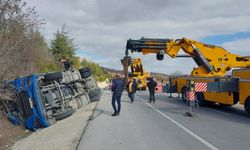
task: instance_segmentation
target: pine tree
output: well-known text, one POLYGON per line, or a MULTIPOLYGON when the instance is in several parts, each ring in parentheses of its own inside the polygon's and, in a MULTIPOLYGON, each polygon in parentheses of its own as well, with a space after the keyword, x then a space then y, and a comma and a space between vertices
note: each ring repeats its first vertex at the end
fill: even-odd
POLYGON ((75 57, 75 53, 76 47, 73 43, 73 38, 71 38, 67 35, 68 33, 64 31, 64 28, 66 27, 63 26, 61 31, 56 31, 58 32, 54 34, 54 38, 51 43, 51 50, 52 54, 57 62, 59 63, 61 59, 64 59, 74 64, 74 61, 78 61, 75 57))

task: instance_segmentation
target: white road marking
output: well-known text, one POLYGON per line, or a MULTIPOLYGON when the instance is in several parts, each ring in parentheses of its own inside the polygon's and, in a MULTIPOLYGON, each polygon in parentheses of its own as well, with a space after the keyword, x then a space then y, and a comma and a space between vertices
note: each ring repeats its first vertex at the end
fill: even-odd
POLYGON ((143 99, 139 98, 139 100, 143 102, 143 103, 147 105, 153 109, 164 117, 169 120, 173 123, 175 124, 186 132, 190 134, 193 137, 208 147, 212 150, 219 150, 219 148, 218 148, 207 141, 190 130, 173 119, 156 108, 150 104, 144 101, 143 99))

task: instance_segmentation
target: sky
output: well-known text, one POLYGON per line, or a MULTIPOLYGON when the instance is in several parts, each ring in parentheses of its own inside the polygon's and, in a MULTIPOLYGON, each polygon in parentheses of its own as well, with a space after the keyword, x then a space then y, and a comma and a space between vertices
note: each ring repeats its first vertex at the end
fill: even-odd
MULTIPOLYGON (((201 0, 27 0, 28 6, 35 7, 39 15, 46 23, 41 30, 48 42, 53 38, 53 34, 65 24, 68 35, 74 39, 74 42, 77 47, 77 55, 93 61, 105 67, 113 69, 123 69, 119 59, 124 57, 126 43, 128 39, 140 39, 141 37, 156 38, 168 38, 179 39, 184 37, 210 44, 221 46, 232 53, 250 56, 250 0, 211 0, 207 1, 201 0)), ((165 55, 164 61, 157 61, 154 54, 144 55, 137 53, 132 53, 131 56, 135 58, 140 57, 142 60, 146 71, 172 74, 180 71, 185 74, 189 74, 196 65, 191 58, 179 58, 173 59, 165 55)))

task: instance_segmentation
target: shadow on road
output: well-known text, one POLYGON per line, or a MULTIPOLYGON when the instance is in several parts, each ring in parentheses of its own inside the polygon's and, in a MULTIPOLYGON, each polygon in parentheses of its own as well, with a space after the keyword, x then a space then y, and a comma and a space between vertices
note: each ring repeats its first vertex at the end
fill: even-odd
POLYGON ((121 100, 121 102, 126 103, 132 103, 130 101, 126 100, 121 100))
POLYGON ((105 110, 98 108, 97 109, 96 107, 95 112, 89 119, 89 120, 93 120, 102 114, 110 116, 112 113, 113 112, 105 110))
MULTIPOLYGON (((231 107, 224 107, 217 104, 211 104, 207 106, 202 106, 198 109, 196 106, 194 109, 195 113, 197 113, 197 115, 214 116, 218 119, 245 124, 249 125, 250 123, 250 115, 245 112, 242 107, 233 106, 231 107)), ((161 111, 179 115, 183 115, 187 110, 188 112, 188 107, 186 103, 182 102, 180 98, 169 98, 168 95, 164 94, 156 94, 156 104, 152 104, 161 111)), ((138 94, 139 97, 145 100, 147 99, 147 96, 138 94)))
POLYGON ((248 114, 242 109, 232 106, 233 107, 228 107, 222 106, 215 104, 211 104, 208 106, 206 106, 204 107, 209 108, 219 111, 226 113, 228 113, 233 115, 242 116, 240 117, 245 117, 250 120, 250 115, 248 114))

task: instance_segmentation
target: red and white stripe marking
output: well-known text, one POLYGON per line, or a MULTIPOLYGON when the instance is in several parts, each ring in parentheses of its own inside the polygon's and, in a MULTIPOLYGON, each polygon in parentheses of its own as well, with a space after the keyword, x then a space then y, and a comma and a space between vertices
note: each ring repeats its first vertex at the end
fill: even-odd
POLYGON ((198 92, 206 92, 207 90, 207 83, 201 82, 196 82, 195 85, 195 91, 198 92))
POLYGON ((187 100, 192 101, 194 101, 196 97, 195 96, 195 92, 191 91, 187 91, 186 94, 186 96, 187 100))

